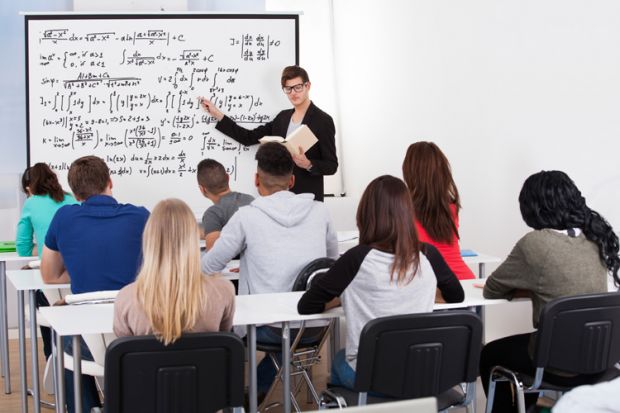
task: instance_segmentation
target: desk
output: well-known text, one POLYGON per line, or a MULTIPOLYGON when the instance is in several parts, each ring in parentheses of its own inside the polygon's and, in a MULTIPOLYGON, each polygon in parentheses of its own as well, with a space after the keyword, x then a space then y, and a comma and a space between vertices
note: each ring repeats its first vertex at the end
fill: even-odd
MULTIPOLYGON (((256 412, 257 401, 256 396, 256 324, 281 323, 283 335, 282 343, 283 349, 290 348, 290 322, 339 317, 344 315, 343 309, 339 307, 320 314, 300 315, 297 311, 297 304, 303 292, 289 292, 283 293, 236 296, 236 308, 233 325, 248 327, 248 335, 250 383, 250 412, 256 412)), ((74 336, 74 349, 78 347, 79 335, 113 333, 113 304, 92 304, 94 305, 47 307, 39 309, 57 334, 57 338, 68 336, 74 336)), ((465 292, 465 299, 462 303, 436 304, 434 308, 438 310, 500 304, 509 302, 504 299, 490 300, 482 298, 482 289, 473 286, 480 280, 463 280, 462 284, 465 292)), ((284 350, 282 365, 284 370, 283 395, 290 395, 290 352, 284 350)), ((78 365, 74 369, 76 388, 76 405, 81 395, 81 388, 78 365)), ((62 340, 58 339, 55 344, 60 347, 55 351, 59 358, 57 362, 61 367, 64 363, 63 358, 62 340)), ((290 412, 290 399, 284 396, 284 412, 290 412)), ((79 364, 80 355, 76 353, 73 358, 75 363, 79 364)), ((64 394, 62 389, 57 393, 64 394)))
POLYGON ((478 265, 478 278, 486 278, 486 264, 495 263, 500 263, 504 261, 501 258, 479 253, 476 252, 477 256, 472 256, 462 257, 465 263, 471 265, 478 265))
POLYGON ((6 262, 26 262, 38 259, 38 257, 20 257, 16 252, 12 252, 8 253, 0 253, 0 347, 1 375, 4 379, 4 394, 11 394, 10 379, 9 355, 8 344, 8 324, 6 282, 6 262))
POLYGON ((8 271, 7 275, 11 283, 17 291, 18 305, 19 350, 20 370, 20 386, 21 392, 22 412, 27 412, 27 386, 26 363, 25 330, 25 302, 24 298, 26 290, 29 294, 30 302, 29 308, 30 312, 31 371, 32 373, 34 408, 35 412, 40 412, 40 397, 39 378, 36 305, 36 291, 48 289, 61 289, 70 288, 70 284, 47 284, 43 282, 39 269, 32 270, 20 270, 8 271))

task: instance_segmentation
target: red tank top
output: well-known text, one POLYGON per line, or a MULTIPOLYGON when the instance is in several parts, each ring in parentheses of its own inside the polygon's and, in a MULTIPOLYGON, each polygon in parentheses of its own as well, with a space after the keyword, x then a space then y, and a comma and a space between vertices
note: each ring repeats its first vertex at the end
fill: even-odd
MULTIPOLYGON (((417 220, 415 220, 415 224, 418 235, 420 241, 433 245, 440 253, 450 268, 459 280, 476 278, 475 276, 469 267, 466 265, 461 256, 459 243, 455 233, 449 243, 437 242, 430 238, 427 232, 417 220)), ((455 204, 451 204, 450 207, 452 215, 456 228, 459 229, 459 222, 455 204)))

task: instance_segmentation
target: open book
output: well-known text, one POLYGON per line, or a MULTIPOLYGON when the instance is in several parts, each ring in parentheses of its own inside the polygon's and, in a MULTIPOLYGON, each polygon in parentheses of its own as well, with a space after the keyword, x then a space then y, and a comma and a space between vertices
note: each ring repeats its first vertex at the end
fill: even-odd
POLYGON ((299 147, 301 147, 304 153, 318 141, 316 137, 307 125, 303 124, 289 135, 286 139, 278 136, 266 136, 258 140, 260 143, 273 142, 279 142, 286 146, 289 151, 292 155, 299 155, 299 147))

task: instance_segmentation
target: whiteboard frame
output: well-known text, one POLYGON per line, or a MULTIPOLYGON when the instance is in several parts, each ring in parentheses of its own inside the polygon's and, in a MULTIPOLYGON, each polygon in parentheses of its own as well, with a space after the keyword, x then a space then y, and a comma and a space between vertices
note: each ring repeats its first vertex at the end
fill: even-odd
MULTIPOLYGON (((227 19, 236 20, 259 20, 263 19, 272 20, 290 20, 294 25, 294 54, 295 64, 299 66, 299 17, 302 13, 279 12, 259 13, 234 13, 174 12, 150 12, 129 13, 123 12, 83 13, 52 12, 54 13, 21 13, 24 17, 25 52, 26 96, 26 167, 30 167, 32 163, 31 149, 30 82, 30 64, 29 25, 30 21, 78 20, 163 20, 170 19, 213 20, 223 20, 227 19)), ((205 203, 211 204, 206 198, 205 203)))
POLYGON ((249 19, 253 20, 264 19, 275 20, 273 19, 294 20, 295 41, 294 39, 295 51, 295 64, 299 66, 299 17, 300 13, 254 13, 250 14, 240 13, 207 13, 197 12, 179 13, 175 12, 167 13, 124 13, 67 13, 59 12, 57 13, 22 13, 24 17, 25 49, 25 61, 26 77, 25 81, 26 107, 26 168, 31 166, 30 137, 31 139, 30 126, 30 73, 29 50, 29 21, 48 20, 100 20, 105 19, 110 20, 153 19, 151 20, 166 19, 199 19, 203 20, 214 19, 222 20, 225 19, 232 19, 236 20, 249 19))

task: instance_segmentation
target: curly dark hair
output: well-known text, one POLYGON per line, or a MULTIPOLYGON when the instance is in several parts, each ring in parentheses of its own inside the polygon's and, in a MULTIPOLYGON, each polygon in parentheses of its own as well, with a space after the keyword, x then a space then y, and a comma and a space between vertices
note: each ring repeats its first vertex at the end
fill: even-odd
POLYGON ((620 267, 619 246, 618 237, 609 223, 597 212, 588 207, 585 199, 573 181, 563 171, 542 171, 527 178, 519 195, 520 210, 526 224, 535 229, 550 228, 558 230, 564 230, 572 228, 580 228, 587 239, 595 243, 599 248, 600 256, 608 269, 613 275, 616 285, 620 286, 618 271, 620 267))
POLYGON ((287 177, 292 174, 294 165, 291 154, 285 146, 276 142, 269 142, 260 145, 260 146, 256 153, 255 158, 258 163, 258 168, 262 171, 270 175, 278 177, 287 177))

